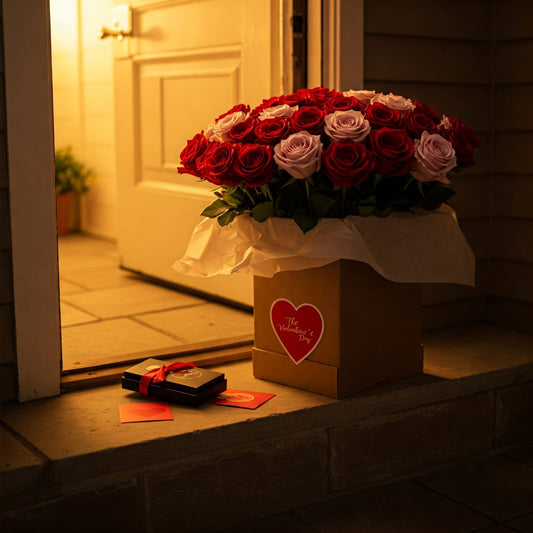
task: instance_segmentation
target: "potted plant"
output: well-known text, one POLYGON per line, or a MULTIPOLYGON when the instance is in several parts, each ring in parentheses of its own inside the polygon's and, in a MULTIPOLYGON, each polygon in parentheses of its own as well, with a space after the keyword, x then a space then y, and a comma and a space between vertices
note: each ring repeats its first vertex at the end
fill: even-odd
POLYGON ((73 200, 76 194, 83 195, 89 190, 89 185, 95 178, 95 173, 73 155, 72 151, 72 147, 68 147, 56 149, 55 154, 55 183, 57 207, 57 229, 58 235, 65 235, 68 231, 68 226, 71 214, 73 200))
POLYGON ((474 152, 481 144, 476 134, 460 119, 438 114, 427 104, 398 95, 363 90, 340 92, 318 87, 267 99, 255 108, 240 103, 214 120, 205 130, 195 135, 181 152, 179 171, 213 183, 216 199, 202 211, 205 218, 195 229, 185 255, 173 266, 178 272, 198 276, 240 273, 254 275, 254 376, 335 397, 344 397, 384 381, 407 377, 421 372, 423 353, 420 341, 420 283, 456 283, 474 286, 475 258, 447 202, 453 195, 451 175, 474 164, 474 152))

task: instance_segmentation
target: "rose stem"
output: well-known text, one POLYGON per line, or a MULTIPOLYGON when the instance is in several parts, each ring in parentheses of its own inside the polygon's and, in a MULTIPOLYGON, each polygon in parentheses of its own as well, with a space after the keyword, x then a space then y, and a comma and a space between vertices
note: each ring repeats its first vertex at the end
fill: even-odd
POLYGON ((243 187, 245 186, 240 186, 242 190, 243 190, 250 200, 251 201, 253 206, 257 205, 253 197, 248 189, 249 188, 243 187))
POLYGON ((343 187, 342 189, 341 204, 341 218, 344 218, 345 216, 345 206, 347 193, 347 189, 343 187))
POLYGON ((261 188, 264 194, 268 197, 273 204, 274 202, 274 201, 270 188, 268 184, 266 184, 261 187, 261 188))
POLYGON ((402 192, 406 191, 413 181, 415 179, 411 176, 410 176, 407 181, 404 187, 402 192))
POLYGON ((313 208, 311 203, 310 186, 308 179, 309 178, 305 178, 305 184, 307 196, 310 212, 312 215, 313 213, 313 208))

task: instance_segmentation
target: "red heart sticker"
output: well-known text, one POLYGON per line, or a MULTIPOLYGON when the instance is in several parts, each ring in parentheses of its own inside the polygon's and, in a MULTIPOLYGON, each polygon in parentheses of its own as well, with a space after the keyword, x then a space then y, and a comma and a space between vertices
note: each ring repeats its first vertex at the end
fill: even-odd
POLYGON ((273 302, 270 312, 271 324, 278 339, 287 353, 291 358, 295 364, 298 364, 310 355, 319 343, 322 337, 324 329, 324 321, 322 315, 318 309, 311 304, 305 303, 296 308, 291 302, 285 299, 279 299, 273 302))

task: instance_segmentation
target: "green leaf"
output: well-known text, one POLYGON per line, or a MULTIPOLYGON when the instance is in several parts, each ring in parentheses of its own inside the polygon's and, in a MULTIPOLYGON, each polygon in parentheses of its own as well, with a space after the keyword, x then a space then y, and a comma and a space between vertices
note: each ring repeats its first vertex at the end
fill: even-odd
POLYGON ((334 199, 324 194, 311 194, 311 201, 312 209, 316 216, 320 218, 326 216, 335 203, 336 203, 334 199))
POLYGON ((257 204, 252 210, 252 215, 255 220, 259 222, 263 222, 274 214, 274 205, 272 201, 267 201, 257 204))
POLYGON ((291 176, 290 179, 289 179, 282 185, 281 189, 282 189, 291 185, 297 181, 296 178, 295 178, 291 176))
POLYGON ((312 215, 307 214, 303 211, 297 210, 293 215, 294 220, 304 233, 314 228, 318 222, 318 218, 312 215))
POLYGON ((222 199, 227 205, 232 207, 236 207, 240 206, 242 202, 241 199, 236 197, 232 194, 225 194, 222 199))
POLYGON ((228 210, 228 206, 222 199, 218 199, 208 206, 202 211, 201 215, 206 217, 213 218, 217 217, 223 213, 228 210))
POLYGON ((377 200, 375 195, 372 195, 362 201, 361 204, 363 206, 376 206, 377 204, 377 200))
POLYGON ((435 185, 428 191, 424 199, 424 203, 433 204, 443 203, 448 201, 455 193, 455 191, 449 187, 445 187, 440 185, 435 185))
POLYGON ((375 207, 373 206, 365 206, 361 205, 358 209, 359 209, 359 215, 364 217, 372 215, 374 212, 375 207))
POLYGON ((218 217, 217 220, 220 226, 225 226, 232 222, 234 218, 235 218, 237 214, 235 210, 231 209, 226 212, 218 217))
POLYGON ((392 213, 394 211, 393 207, 389 206, 387 207, 379 210, 377 209, 374 210, 374 215, 381 217, 385 217, 392 213))

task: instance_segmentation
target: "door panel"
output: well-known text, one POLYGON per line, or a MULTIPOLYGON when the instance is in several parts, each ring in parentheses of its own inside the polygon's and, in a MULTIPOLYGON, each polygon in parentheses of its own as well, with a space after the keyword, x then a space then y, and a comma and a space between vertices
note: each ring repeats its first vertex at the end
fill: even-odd
POLYGON ((181 275, 172 269, 172 264, 182 256, 194 228, 202 219, 200 213, 213 199, 212 186, 193 177, 176 173, 180 151, 194 134, 205 129, 212 120, 235 104, 242 102, 256 105, 264 98, 281 92, 281 76, 279 70, 278 2, 271 0, 241 0, 151 1, 132 2, 134 37, 115 43, 115 90, 119 219, 118 242, 122 266, 162 280, 247 305, 252 305, 252 277, 235 275, 216 278, 198 278, 181 275))

